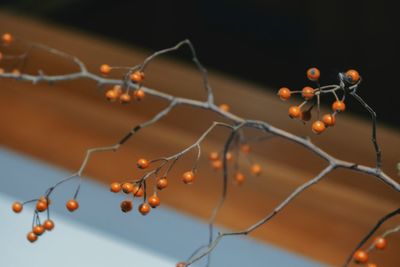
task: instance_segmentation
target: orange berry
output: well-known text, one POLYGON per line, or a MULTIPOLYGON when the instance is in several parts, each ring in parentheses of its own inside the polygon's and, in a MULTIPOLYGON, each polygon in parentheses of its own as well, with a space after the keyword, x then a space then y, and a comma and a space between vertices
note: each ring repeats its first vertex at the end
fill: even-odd
POLYGON ((354 253, 353 257, 356 262, 356 263, 360 263, 364 264, 367 263, 369 256, 368 258, 368 253, 362 250, 359 250, 354 253))
POLYGON ((241 145, 241 151, 246 154, 249 154, 251 151, 251 146, 248 144, 245 144, 241 145))
POLYGON ((2 36, 2 42, 7 45, 11 44, 14 38, 13 37, 10 33, 4 33, 2 36))
POLYGON ((373 263, 369 263, 368 262, 367 267, 377 267, 377 264, 373 263))
POLYGON ((285 101, 289 99, 291 96, 291 92, 288 88, 284 87, 283 87, 279 89, 278 94, 281 100, 285 101))
POLYGON ((152 195, 150 198, 149 196, 148 202, 151 207, 154 208, 158 207, 160 205, 160 201, 159 197, 156 194, 152 195))
POLYGON ((300 107, 296 106, 293 106, 289 108, 289 116, 292 118, 299 118, 301 115, 301 111, 300 107))
POLYGON ((126 194, 132 193, 134 189, 134 185, 132 183, 128 182, 124 183, 122 185, 122 191, 126 194))
POLYGON ((131 100, 131 95, 130 97, 129 93, 125 93, 121 95, 120 94, 119 101, 120 99, 120 103, 125 104, 129 103, 131 100))
POLYGON ((156 184, 158 189, 161 190, 165 189, 168 185, 168 181, 166 177, 161 177, 163 178, 158 178, 156 184))
POLYGON ((220 160, 213 160, 211 164, 214 170, 218 170, 222 168, 223 166, 223 162, 220 160))
POLYGON ((144 99, 145 95, 145 94, 144 90, 140 89, 136 89, 138 90, 135 90, 133 94, 134 98, 136 101, 140 101, 144 99))
POLYGON ((0 74, 3 74, 5 72, 3 68, 0 68, 0 74))
POLYGON ((144 191, 143 186, 135 185, 133 188, 133 195, 136 197, 142 197, 144 195, 144 191))
POLYGON ((142 158, 140 158, 137 162, 137 167, 140 169, 144 169, 148 168, 150 164, 149 160, 142 158))
POLYGON ((144 73, 140 71, 136 71, 130 75, 130 78, 132 82, 139 83, 143 81, 145 77, 144 73))
POLYGON ((345 109, 346 107, 344 102, 342 101, 336 100, 338 101, 336 101, 332 104, 332 108, 334 111, 341 112, 345 111, 345 109))
POLYGON ((122 201, 120 205, 121 211, 125 213, 126 213, 132 210, 133 206, 133 205, 132 201, 128 200, 124 200, 126 201, 122 201))
POLYGON ((387 244, 387 240, 385 238, 381 237, 378 237, 374 239, 374 245, 376 249, 382 250, 386 248, 387 244))
POLYGON ((235 181, 238 185, 240 185, 244 182, 246 178, 244 174, 240 172, 237 172, 234 177, 235 181))
POLYGON ((180 262, 176 264, 176 267, 187 267, 187 264, 184 262, 180 262))
POLYGON ((116 94, 118 97, 122 94, 122 86, 120 85, 114 85, 112 89, 116 94))
POLYGON ((220 109, 225 112, 229 112, 230 108, 231 107, 227 104, 222 104, 219 106, 219 110, 220 109))
POLYGON ((322 119, 323 123, 327 126, 334 126, 336 122, 336 119, 334 115, 330 114, 327 114, 323 115, 322 119))
POLYGON ((45 228, 41 225, 37 225, 33 227, 33 233, 38 236, 42 235, 45 231, 45 228))
POLYGON ((38 238, 36 234, 32 232, 29 232, 27 235, 28 242, 29 240, 31 243, 35 242, 38 238))
POLYGON ((110 184, 110 191, 114 193, 118 193, 120 192, 122 188, 120 183, 114 182, 110 184))
POLYGON ((150 212, 150 208, 151 209, 149 204, 145 203, 142 203, 139 207, 139 211, 142 215, 146 215, 150 212))
POLYGON ((319 134, 325 131, 326 128, 324 123, 321 121, 318 120, 316 121, 312 124, 312 130, 314 133, 319 134))
POLYGON ((233 156, 231 152, 227 152, 226 155, 226 160, 231 161, 233 158, 233 156))
POLYGON ((185 184, 189 184, 193 183, 194 179, 195 179, 195 175, 194 175, 193 171, 189 171, 185 172, 182 176, 182 180, 185 184))
POLYGON ((12 71, 12 75, 13 74, 17 76, 20 76, 21 75, 21 71, 20 73, 19 69, 13 69, 12 71))
POLYGON ((214 151, 210 153, 209 156, 209 160, 210 160, 214 161, 219 159, 219 155, 218 152, 214 151))
POLYGON ((53 221, 49 219, 47 220, 45 220, 43 224, 43 228, 44 226, 45 230, 50 231, 55 228, 53 227, 55 226, 53 221))
POLYGON ((118 97, 117 93, 113 90, 108 90, 105 94, 106 99, 112 102, 114 102, 118 97))
POLYGON ((302 95, 304 99, 309 100, 313 98, 314 96, 314 89, 311 87, 307 86, 302 89, 302 95))
POLYGON ((79 208, 79 203, 74 199, 70 199, 72 200, 69 200, 66 204, 67 209, 71 212, 73 212, 79 208))
POLYGON ((258 164, 253 164, 250 169, 251 172, 255 175, 260 175, 262 170, 261 166, 258 164))
POLYGON ((111 67, 107 64, 102 64, 100 67, 100 72, 104 75, 108 75, 111 71, 111 67))
POLYGON ((39 199, 36 205, 36 207, 37 211, 41 212, 45 212, 43 211, 47 210, 48 206, 47 201, 40 200, 39 199))
POLYGON ((345 76, 348 82, 352 84, 354 84, 358 82, 360 78, 360 76, 358 72, 355 70, 351 69, 347 71, 346 70, 345 76))
POLYGON ((12 206, 12 210, 16 213, 20 213, 23 209, 23 207, 22 203, 18 202, 14 202, 12 206))
POLYGON ((320 72, 319 69, 318 69, 314 67, 307 69, 307 75, 308 79, 312 81, 316 81, 318 80, 320 76, 320 72))

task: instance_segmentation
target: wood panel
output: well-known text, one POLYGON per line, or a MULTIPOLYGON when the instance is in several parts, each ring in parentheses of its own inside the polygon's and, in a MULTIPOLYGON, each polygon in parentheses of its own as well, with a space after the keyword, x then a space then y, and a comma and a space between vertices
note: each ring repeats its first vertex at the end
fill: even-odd
MULTIPOLYGON (((56 85, 40 84, 35 85, 13 80, 0 80, 0 144, 74 171, 79 167, 87 148, 114 144, 133 126, 148 119, 168 103, 149 97, 143 102, 125 106, 106 102, 102 93, 92 81, 63 82, 56 85)), ((327 176, 325 180, 300 196, 272 221, 251 234, 256 238, 333 265, 339 265, 362 236, 381 216, 399 206, 400 195, 369 176, 338 170, 327 176)), ((325 163, 303 148, 276 137, 254 147, 253 160, 262 163, 264 171, 262 176, 249 178, 245 185, 239 188, 230 183, 228 199, 218 219, 218 224, 234 229, 242 229, 259 220, 295 188, 318 173, 325 163)), ((337 126, 321 136, 313 136, 308 126, 289 119, 286 114, 289 103, 283 103, 262 88, 210 70, 210 79, 214 88, 217 102, 230 104, 234 113, 247 118, 262 119, 291 132, 304 136, 309 134, 315 143, 339 158, 365 164, 373 164, 374 156, 370 138, 370 123, 351 116, 351 109, 339 117, 337 126)), ((138 171, 134 167, 136 159, 140 156, 152 158, 173 154, 194 142, 211 123, 219 118, 208 112, 187 107, 178 107, 169 116, 150 128, 144 130, 117 152, 96 155, 89 164, 85 174, 106 183, 138 175, 138 171)), ((0 15, 0 32, 9 31, 24 39, 42 43, 78 56, 93 70, 105 62, 114 65, 135 65, 150 53, 135 47, 122 44, 10 14, 3 11, 0 15)), ((161 193, 162 203, 206 220, 218 198, 221 188, 220 173, 213 172, 205 159, 201 162, 198 182, 191 186, 182 186, 179 176, 192 162, 194 154, 186 156, 171 174, 171 185, 167 191, 161 193)), ((199 99, 204 98, 200 75, 192 66, 162 58, 148 68, 146 85, 172 94, 199 99)), ((399 131, 380 125, 379 130, 379 140, 383 149, 384 171, 396 178, 395 164, 400 160, 398 150, 400 146, 399 131)), ((43 68, 46 73, 58 73, 67 72, 74 68, 70 63, 40 52, 34 53, 25 70, 43 68)), ((398 266, 399 237, 393 239, 386 253, 374 253, 373 258, 383 266, 398 266)), ((221 149, 228 132, 218 129, 203 145, 203 153, 216 149, 221 149)), ((384 230, 396 222, 392 222, 385 225, 384 230)))

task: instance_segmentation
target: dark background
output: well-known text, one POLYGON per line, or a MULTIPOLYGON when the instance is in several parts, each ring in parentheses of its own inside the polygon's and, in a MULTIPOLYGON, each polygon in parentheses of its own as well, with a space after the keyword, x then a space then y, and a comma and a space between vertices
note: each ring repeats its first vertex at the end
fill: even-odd
MULTIPOLYGON (((397 93, 400 89, 397 84, 398 70, 396 59, 400 58, 398 51, 399 27, 397 10, 390 1, 319 1, 315 0, 303 1, 268 1, 256 0, 238 1, 234 0, 222 1, 203 0, 199 1, 153 1, 49 0, 2 0, 2 6, 14 9, 20 12, 81 30, 106 36, 128 44, 138 45, 152 50, 156 50, 168 47, 188 37, 197 48, 200 59, 206 67, 276 90, 281 86, 287 86, 294 89, 300 89, 308 83, 305 77, 306 68, 316 66, 322 71, 321 82, 325 84, 336 82, 338 72, 353 68, 358 70, 364 79, 358 93, 376 110, 380 121, 395 127, 400 127, 397 93)), ((369 114, 352 100, 348 99, 348 110, 367 118, 369 114)), ((179 53, 175 55, 183 60, 190 60, 187 53, 179 53)))

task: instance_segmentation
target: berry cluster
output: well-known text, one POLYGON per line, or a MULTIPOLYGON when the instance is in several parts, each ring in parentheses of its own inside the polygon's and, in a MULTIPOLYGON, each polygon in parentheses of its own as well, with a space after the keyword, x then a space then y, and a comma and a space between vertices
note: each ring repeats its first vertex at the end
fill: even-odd
POLYGON ((354 253, 353 258, 354 262, 358 264, 365 264, 369 267, 377 267, 378 265, 374 263, 369 262, 369 252, 373 250, 373 249, 380 250, 384 250, 387 246, 387 242, 386 238, 382 236, 377 236, 379 237, 374 238, 372 245, 366 250, 358 250, 354 253))
POLYGON ((344 101, 346 92, 350 87, 354 90, 354 86, 357 86, 361 79, 359 73, 355 70, 349 70, 345 73, 338 76, 342 79, 340 85, 336 85, 320 86, 319 82, 320 72, 317 68, 314 67, 307 70, 307 76, 309 80, 315 82, 317 86, 314 88, 306 85, 301 91, 292 91, 286 87, 279 88, 278 94, 281 100, 285 101, 289 99, 292 94, 300 94, 304 100, 300 105, 292 106, 289 109, 288 113, 290 118, 301 119, 304 123, 311 120, 312 115, 311 112, 315 105, 317 107, 317 119, 312 124, 312 131, 317 134, 320 134, 325 131, 327 127, 333 127, 336 123, 336 115, 341 112, 345 112, 346 106, 344 101), (335 100, 331 106, 333 112, 320 116, 320 96, 328 93, 332 94, 335 98, 335 100), (340 100, 337 94, 338 90, 343 92, 343 96, 340 100), (304 108, 308 103, 310 107, 304 108))
MULTIPOLYGON (((119 99, 120 103, 125 104, 129 103, 132 98, 130 92, 131 87, 127 85, 126 81, 123 85, 114 85, 111 90, 106 91, 105 96, 109 101, 113 102, 119 99)), ((129 80, 133 83, 137 84, 137 88, 133 92, 133 97, 136 101, 140 101, 144 99, 145 93, 143 89, 141 89, 142 83, 145 78, 144 72, 139 70, 133 71, 130 69, 125 75, 125 81, 129 80)), ((112 67, 108 64, 104 64, 100 66, 100 71, 102 75, 106 76, 110 74, 113 68, 118 69, 122 67, 112 67)))

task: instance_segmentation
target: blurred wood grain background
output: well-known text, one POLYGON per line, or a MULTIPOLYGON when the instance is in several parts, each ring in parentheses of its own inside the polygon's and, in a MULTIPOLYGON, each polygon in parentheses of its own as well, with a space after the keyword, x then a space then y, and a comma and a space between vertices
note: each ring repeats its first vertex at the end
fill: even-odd
MULTIPOLYGON (((109 103, 104 99, 103 92, 95 83, 86 80, 63 82, 53 85, 42 83, 35 85, 24 82, 2 79, 0 83, 0 145, 8 147, 74 171, 78 169, 87 148, 114 144, 133 126, 146 120, 167 105, 164 101, 150 97, 141 102, 123 106, 117 103, 109 103)), ((380 217, 399 206, 400 195, 372 177, 342 170, 338 170, 328 175, 321 183, 306 191, 273 220, 253 233, 253 237, 289 250, 338 267, 354 246, 380 217)), ((250 177, 241 188, 230 184, 227 202, 218 217, 218 224, 233 229, 243 229, 260 219, 299 185, 316 175, 326 163, 303 148, 275 137, 253 147, 252 160, 263 165, 263 174, 259 177, 250 177)), ((210 70, 210 80, 214 89, 217 103, 228 103, 234 113, 246 118, 260 119, 299 135, 310 135, 314 142, 330 153, 342 159, 370 165, 374 164, 374 154, 370 139, 370 123, 351 116, 351 107, 338 117, 337 125, 321 136, 313 136, 309 126, 287 118, 288 103, 282 103, 275 95, 263 91, 258 87, 210 70)), ((171 114, 155 125, 143 130, 116 153, 97 154, 91 160, 84 175, 107 183, 136 175, 135 161, 139 157, 154 158, 172 154, 193 143, 212 122, 220 119, 211 113, 186 107, 177 107, 171 114)), ((111 41, 0 11, 0 32, 11 32, 22 39, 42 43, 79 57, 94 72, 101 63, 125 66, 139 64, 150 52, 131 46, 127 47, 111 41)), ((180 181, 180 175, 192 162, 194 154, 184 158, 171 173, 171 186, 160 194, 163 203, 204 220, 209 217, 221 191, 221 175, 210 168, 205 156, 200 165, 199 178, 193 186, 183 186, 180 181)), ((164 57, 153 62, 147 71, 146 86, 177 95, 198 99, 205 98, 200 75, 192 65, 183 64, 164 57)), ((378 136, 383 152, 384 170, 398 181, 395 165, 400 161, 400 136, 398 130, 380 126, 378 136)), ((48 74, 69 72, 77 69, 69 61, 38 51, 33 53, 23 71, 30 72, 39 68, 48 74)), ((400 236, 393 236, 385 253, 376 252, 370 257, 381 266, 398 266, 400 261, 398 253, 400 246, 400 236)), ((228 131, 221 129, 212 134, 202 146, 205 154, 213 150, 221 150, 228 131)), ((383 225, 382 230, 399 223, 398 219, 383 225)))

